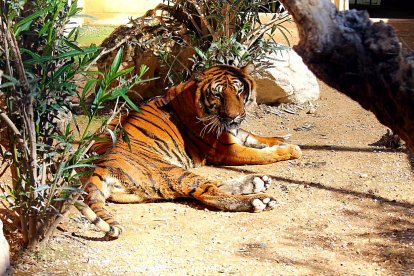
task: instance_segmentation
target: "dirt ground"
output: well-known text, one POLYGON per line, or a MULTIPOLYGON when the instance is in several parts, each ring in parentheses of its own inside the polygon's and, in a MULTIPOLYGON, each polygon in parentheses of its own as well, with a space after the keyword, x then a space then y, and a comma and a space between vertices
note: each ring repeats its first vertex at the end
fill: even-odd
POLYGON ((267 192, 278 199, 279 204, 274 210, 261 213, 235 213, 214 211, 192 201, 167 202, 144 204, 109 204, 108 208, 125 228, 125 233, 120 239, 112 241, 88 240, 81 236, 103 237, 99 232, 74 210, 61 226, 53 240, 37 253, 15 254, 13 260, 14 275, 251 275, 414 275, 414 194, 412 190, 414 182, 414 159, 403 149, 389 149, 383 146, 373 146, 386 131, 385 127, 377 122, 374 116, 343 95, 321 83, 321 99, 315 103, 316 111, 309 114, 309 107, 291 113, 261 105, 251 112, 242 127, 261 135, 277 135, 292 134, 291 142, 300 145, 303 150, 303 157, 297 160, 258 166, 226 167, 205 167, 194 169, 197 173, 213 179, 226 179, 253 173, 273 176, 274 184, 267 192))
MULTIPOLYGON (((320 82, 321 99, 314 103, 317 111, 309 113, 309 105, 301 110, 279 109, 262 105, 250 112, 242 127, 257 134, 270 136, 292 134, 291 142, 301 146, 304 155, 300 159, 268 165, 233 167, 203 167, 193 171, 212 179, 226 179, 248 174, 265 174, 273 177, 274 183, 267 193, 278 199, 279 204, 274 210, 261 213, 234 213, 211 210, 193 201, 184 201, 143 204, 109 204, 108 208, 126 229, 121 239, 110 241, 91 240, 83 237, 103 237, 100 233, 75 210, 65 220, 50 243, 35 253, 20 254, 13 250, 13 275, 279 275, 414 275, 414 160, 405 149, 391 149, 378 142, 386 132, 386 128, 378 122, 372 114, 364 110, 356 103, 320 82)), ((13 249, 18 248, 14 234, 8 236, 13 249)), ((0 184, 10 182, 7 177, 0 180, 0 184)), ((411 34, 397 25, 402 34, 411 34)), ((293 40, 297 40, 297 34, 293 33, 293 40)))

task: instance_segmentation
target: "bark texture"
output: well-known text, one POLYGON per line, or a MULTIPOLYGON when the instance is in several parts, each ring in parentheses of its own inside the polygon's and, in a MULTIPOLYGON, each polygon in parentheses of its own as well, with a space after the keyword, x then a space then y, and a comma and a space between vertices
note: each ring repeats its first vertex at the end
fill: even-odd
POLYGON ((329 85, 356 101, 364 108, 373 112, 381 123, 389 127, 405 141, 409 149, 414 153, 414 53, 404 53, 396 34, 392 27, 382 22, 374 23, 370 21, 367 12, 352 10, 339 12, 329 0, 281 0, 295 20, 299 32, 300 42, 294 48, 315 75, 329 85))

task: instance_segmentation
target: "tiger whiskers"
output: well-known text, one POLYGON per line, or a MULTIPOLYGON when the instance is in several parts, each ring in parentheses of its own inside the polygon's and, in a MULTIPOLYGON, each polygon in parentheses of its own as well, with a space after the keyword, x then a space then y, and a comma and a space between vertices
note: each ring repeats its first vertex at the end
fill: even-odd
POLYGON ((204 137, 205 134, 212 132, 216 132, 217 138, 220 136, 224 129, 224 127, 221 122, 218 116, 216 115, 209 115, 201 118, 197 117, 198 120, 204 124, 204 125, 200 132, 200 136, 203 137, 204 137))

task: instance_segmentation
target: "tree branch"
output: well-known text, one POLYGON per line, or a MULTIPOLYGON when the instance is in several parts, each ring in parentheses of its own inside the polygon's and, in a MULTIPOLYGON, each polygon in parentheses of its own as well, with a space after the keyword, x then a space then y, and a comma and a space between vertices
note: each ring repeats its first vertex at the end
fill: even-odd
POLYGON ((409 149, 414 153, 414 53, 404 54, 394 29, 383 22, 373 23, 366 12, 353 10, 338 12, 333 4, 328 0, 281 0, 292 16, 297 24, 300 40, 299 44, 294 48, 315 75, 328 84, 356 101, 364 108, 373 112, 381 123, 389 127, 405 141, 409 149))

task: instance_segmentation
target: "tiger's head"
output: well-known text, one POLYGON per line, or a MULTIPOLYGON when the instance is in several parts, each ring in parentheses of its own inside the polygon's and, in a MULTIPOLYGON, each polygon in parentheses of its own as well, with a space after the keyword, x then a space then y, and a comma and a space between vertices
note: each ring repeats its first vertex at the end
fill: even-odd
POLYGON ((197 119, 205 125, 200 132, 201 136, 214 131, 219 136, 224 131, 228 131, 235 130, 239 128, 246 115, 245 108, 254 101, 256 84, 250 75, 254 69, 253 64, 247 64, 246 66, 239 68, 227 65, 219 65, 208 68, 202 73, 193 78, 197 83, 198 86, 195 99, 197 107, 197 119))

